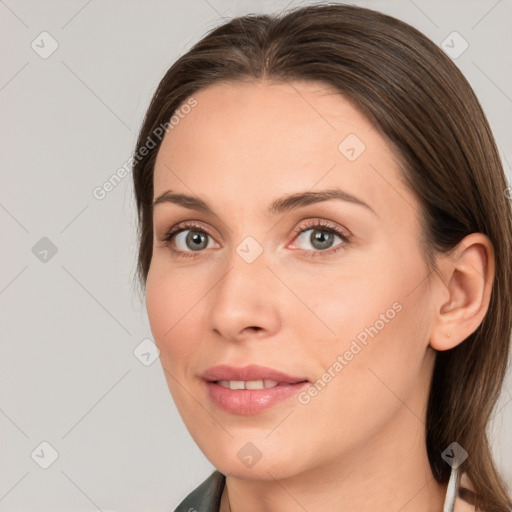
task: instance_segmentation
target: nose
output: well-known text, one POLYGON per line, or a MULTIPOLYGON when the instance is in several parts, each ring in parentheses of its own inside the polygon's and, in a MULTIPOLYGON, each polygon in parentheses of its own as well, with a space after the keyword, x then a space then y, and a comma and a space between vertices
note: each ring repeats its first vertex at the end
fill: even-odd
POLYGON ((278 288, 283 286, 267 266, 266 259, 261 254, 255 261, 247 262, 235 252, 229 262, 229 267, 212 292, 209 303, 209 319, 210 325, 214 332, 226 340, 239 341, 250 338, 260 339, 273 336, 279 330, 281 322, 278 303, 280 296, 278 288))

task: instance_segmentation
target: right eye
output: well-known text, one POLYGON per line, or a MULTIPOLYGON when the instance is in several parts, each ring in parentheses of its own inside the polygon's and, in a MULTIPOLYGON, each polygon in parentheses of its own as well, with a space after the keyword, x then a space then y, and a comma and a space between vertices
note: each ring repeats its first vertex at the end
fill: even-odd
POLYGON ((204 227, 198 224, 189 222, 185 222, 175 225, 170 229, 162 240, 165 246, 169 246, 170 250, 178 257, 195 257, 200 254, 196 254, 204 249, 211 248, 208 238, 213 239, 211 235, 206 231, 204 227), (173 245, 177 246, 177 249, 173 247, 173 245))

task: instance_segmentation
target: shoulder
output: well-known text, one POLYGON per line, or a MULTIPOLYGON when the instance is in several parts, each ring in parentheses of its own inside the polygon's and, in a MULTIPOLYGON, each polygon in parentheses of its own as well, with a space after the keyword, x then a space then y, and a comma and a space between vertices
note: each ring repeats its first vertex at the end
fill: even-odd
POLYGON ((216 470, 189 494, 183 500, 173 512, 218 512, 219 510, 221 497, 225 483, 225 475, 216 470))

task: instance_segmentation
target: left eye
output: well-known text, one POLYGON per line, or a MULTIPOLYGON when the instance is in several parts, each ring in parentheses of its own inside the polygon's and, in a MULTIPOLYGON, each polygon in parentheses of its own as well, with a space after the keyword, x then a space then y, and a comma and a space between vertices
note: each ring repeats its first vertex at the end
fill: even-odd
MULTIPOLYGON (((322 228, 311 228, 302 231, 296 239, 308 242, 313 246, 313 250, 318 250, 322 251, 331 248, 334 240, 336 237, 342 239, 341 235, 329 230, 322 228), (307 236, 306 236, 308 232, 312 232, 307 236)), ((306 248, 306 250, 312 250, 310 249, 306 248)))
POLYGON ((334 225, 330 224, 319 223, 305 228, 300 228, 295 231, 299 233, 295 240, 304 243, 309 244, 314 248, 312 249, 301 247, 310 252, 315 256, 322 253, 329 253, 337 251, 340 245, 344 245, 349 242, 349 237, 338 230, 334 225), (333 247, 333 243, 337 237, 341 241, 333 247))

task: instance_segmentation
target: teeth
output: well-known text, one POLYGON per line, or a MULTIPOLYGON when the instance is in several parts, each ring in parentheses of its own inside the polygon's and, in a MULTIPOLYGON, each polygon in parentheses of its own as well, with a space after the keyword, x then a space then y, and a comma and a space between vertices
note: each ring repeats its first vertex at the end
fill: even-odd
POLYGON ((274 387, 278 385, 278 382, 273 380, 265 379, 266 380, 243 381, 234 381, 220 380, 216 383, 228 389, 237 390, 244 390, 242 389, 252 390, 268 388, 274 387))

